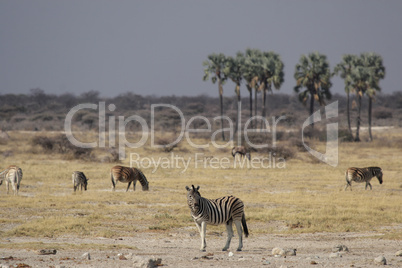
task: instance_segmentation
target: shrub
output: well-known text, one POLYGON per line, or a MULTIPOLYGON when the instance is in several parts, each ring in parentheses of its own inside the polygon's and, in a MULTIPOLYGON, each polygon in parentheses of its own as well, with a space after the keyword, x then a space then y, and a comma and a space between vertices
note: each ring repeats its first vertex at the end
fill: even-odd
POLYGON ((50 151, 53 149, 54 145, 53 141, 51 138, 44 136, 36 136, 31 140, 31 144, 34 146, 39 146, 45 151, 50 151))
POLYGON ((374 118, 379 119, 386 119, 391 118, 393 117, 392 112, 390 109, 385 108, 381 108, 377 110, 373 113, 374 118))

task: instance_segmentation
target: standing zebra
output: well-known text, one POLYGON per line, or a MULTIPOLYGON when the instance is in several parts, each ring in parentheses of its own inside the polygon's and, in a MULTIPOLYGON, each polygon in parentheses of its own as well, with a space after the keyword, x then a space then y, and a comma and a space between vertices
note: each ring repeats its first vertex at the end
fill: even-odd
POLYGON ((349 185, 351 190, 352 190, 351 183, 353 181, 360 183, 364 182, 366 183, 365 188, 367 190, 368 185, 372 191, 372 187, 370 183, 370 182, 373 177, 377 177, 378 180, 381 185, 383 183, 382 176, 383 176, 382 169, 379 167, 372 167, 360 168, 350 167, 352 168, 348 168, 345 174, 346 181, 347 183, 345 187, 345 192, 349 185))
POLYGON ((232 155, 235 159, 236 155, 237 154, 238 154, 242 157, 247 157, 250 161, 251 159, 250 151, 249 153, 246 148, 243 146, 236 146, 238 147, 233 147, 232 150, 232 155))
POLYGON ((239 238, 239 245, 236 251, 241 251, 243 246, 242 239, 243 228, 246 237, 248 237, 248 231, 244 211, 244 204, 240 199, 233 196, 227 196, 216 199, 209 199, 203 198, 199 192, 199 185, 196 189, 193 184, 191 189, 186 185, 187 193, 187 202, 196 225, 200 233, 201 239, 201 251, 205 251, 206 247, 206 242, 205 237, 207 224, 217 225, 225 223, 227 231, 227 239, 226 244, 222 250, 225 251, 229 248, 233 234, 232 223, 235 223, 239 238))
POLYGON ((81 192, 84 187, 85 192, 87 190, 88 180, 84 173, 79 171, 74 171, 72 174, 72 180, 74 189, 74 193, 81 185, 81 192))
POLYGON ((22 169, 17 166, 11 164, 8 168, 1 172, 0 173, 0 185, 2 184, 3 180, 6 180, 7 194, 9 193, 9 184, 11 184, 13 189, 14 195, 17 195, 20 187, 20 183, 22 179, 23 173, 22 174, 22 169))
POLYGON ((115 166, 111 169, 111 173, 112 189, 114 192, 116 184, 118 181, 126 183, 128 182, 128 184, 126 192, 127 192, 132 182, 133 182, 133 189, 135 192, 135 188, 137 180, 139 181, 142 186, 142 191, 147 191, 149 188, 149 184, 145 176, 142 171, 136 168, 133 168, 121 166, 117 165, 119 166, 115 166))

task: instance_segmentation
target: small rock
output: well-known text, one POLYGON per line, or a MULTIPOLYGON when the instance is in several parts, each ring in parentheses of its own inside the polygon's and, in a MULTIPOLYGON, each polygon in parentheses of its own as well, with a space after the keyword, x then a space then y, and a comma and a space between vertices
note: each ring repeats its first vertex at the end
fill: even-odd
POLYGON ((138 256, 134 256, 133 259, 133 267, 138 268, 152 268, 156 267, 161 266, 162 259, 153 257, 151 258, 145 258, 138 256))
POLYGON ((38 253, 40 255, 54 255, 58 252, 57 251, 56 249, 41 249, 43 250, 39 250, 38 253))
POLYGON ((263 262, 263 265, 269 265, 270 263, 270 261, 266 260, 263 262))
POLYGON ((380 264, 385 265, 387 264, 386 259, 384 256, 379 256, 373 260, 375 261, 375 262, 380 264))
POLYGON ((402 257, 402 250, 400 250, 396 252, 395 255, 395 256, 402 257))
POLYGON ((272 255, 275 255, 273 256, 278 257, 285 256, 285 251, 283 249, 279 248, 273 248, 272 251, 272 255))
POLYGON ((229 252, 228 255, 230 257, 234 256, 234 253, 233 252, 229 252))
POLYGON ((87 252, 85 253, 81 256, 81 258, 91 260, 90 253, 87 252))
POLYGON ((285 253, 285 256, 296 256, 296 253, 297 249, 284 249, 285 253))
POLYGON ((118 254, 119 260, 127 260, 127 258, 122 254, 118 254))
POLYGON ((342 255, 338 252, 333 252, 335 253, 331 253, 329 256, 329 258, 335 258, 342 257, 342 255))
POLYGON ((313 265, 319 264, 315 261, 313 260, 309 263, 313 265))
POLYGON ((348 252, 349 250, 347 246, 343 245, 338 245, 333 248, 333 252, 348 252))

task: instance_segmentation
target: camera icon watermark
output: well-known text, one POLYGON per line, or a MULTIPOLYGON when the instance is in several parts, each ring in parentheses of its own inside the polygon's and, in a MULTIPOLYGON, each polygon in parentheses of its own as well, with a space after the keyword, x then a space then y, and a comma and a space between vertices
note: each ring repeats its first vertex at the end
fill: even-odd
MULTIPOLYGON (((302 127, 302 142, 306 150, 312 155, 321 161, 335 168, 338 164, 338 122, 332 123, 327 124, 326 129, 326 149, 325 153, 321 153, 311 148, 305 143, 304 138, 304 129, 308 126, 322 120, 320 110, 318 110, 305 120, 302 127)), ((329 119, 338 117, 338 101, 336 101, 326 106, 325 107, 325 115, 326 119, 329 119)))

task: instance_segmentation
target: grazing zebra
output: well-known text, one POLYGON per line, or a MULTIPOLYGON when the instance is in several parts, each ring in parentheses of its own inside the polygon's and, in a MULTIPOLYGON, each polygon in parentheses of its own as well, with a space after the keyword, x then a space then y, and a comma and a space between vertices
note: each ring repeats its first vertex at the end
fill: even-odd
POLYGON ((136 168, 133 168, 121 166, 117 165, 119 166, 114 166, 111 170, 111 180, 113 185, 112 188, 113 192, 115 189, 116 184, 118 181, 126 183, 128 182, 128 184, 126 192, 127 192, 132 182, 133 182, 133 188, 135 192, 135 188, 137 180, 139 181, 142 186, 142 191, 147 191, 149 188, 149 184, 145 176, 142 171, 136 168))
POLYGON ((74 193, 81 185, 81 192, 84 187, 85 192, 87 190, 88 180, 89 180, 85 175, 83 172, 78 171, 74 171, 72 174, 72 180, 74 189, 74 193))
POLYGON ((244 204, 240 199, 233 196, 227 196, 216 199, 209 199, 203 198, 199 192, 199 185, 196 189, 193 184, 191 189, 186 185, 187 193, 187 201, 193 218, 201 236, 201 251, 205 251, 206 247, 206 242, 205 237, 207 224, 217 225, 226 223, 227 239, 226 244, 222 250, 225 251, 229 248, 233 234, 232 223, 235 223, 239 238, 239 245, 236 251, 241 251, 243 246, 242 239, 243 228, 246 237, 248 237, 248 231, 244 211, 244 204))
POLYGON ((5 180, 7 189, 7 195, 9 192, 9 184, 11 184, 13 189, 14 195, 17 195, 20 187, 20 183, 22 179, 23 173, 22 174, 22 169, 17 166, 11 164, 8 168, 1 172, 0 173, 0 185, 2 184, 3 180, 5 180))
POLYGON ((250 160, 251 160, 251 156, 249 152, 248 152, 244 146, 236 146, 238 147, 233 147, 232 150, 232 155, 235 159, 236 154, 238 154, 242 157, 241 158, 245 156, 246 157, 250 160))
POLYGON ((367 190, 368 185, 372 191, 372 187, 370 183, 370 182, 373 177, 377 177, 378 180, 381 185, 383 183, 382 176, 383 176, 382 169, 379 167, 372 167, 360 168, 350 167, 352 168, 348 168, 345 174, 346 181, 347 183, 345 187, 345 191, 349 186, 352 191, 351 182, 354 181, 358 183, 364 182, 366 183, 365 188, 367 190))

